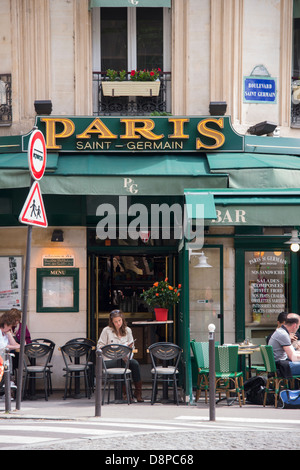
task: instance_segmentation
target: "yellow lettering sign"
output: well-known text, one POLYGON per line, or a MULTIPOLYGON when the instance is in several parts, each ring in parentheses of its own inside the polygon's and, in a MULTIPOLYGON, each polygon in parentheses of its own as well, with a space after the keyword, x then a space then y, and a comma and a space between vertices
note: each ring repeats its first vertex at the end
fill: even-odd
POLYGON ((56 144, 56 138, 66 138, 70 136, 74 133, 75 129, 75 125, 73 121, 67 118, 41 118, 41 121, 45 122, 46 126, 46 145, 47 149, 60 150, 62 146, 56 144), (63 126, 63 131, 59 133, 56 133, 56 123, 61 123, 63 126))
POLYGON ((154 120, 150 119, 122 119, 119 121, 125 123, 125 134, 120 136, 121 139, 140 139, 142 135, 145 139, 154 140, 158 140, 163 138, 164 136, 163 134, 159 135, 154 134, 152 131, 155 126, 154 120), (142 122, 143 126, 136 126, 142 122))
POLYGON ((196 149, 205 148, 211 150, 216 149, 220 147, 225 143, 225 139, 224 135, 220 132, 216 130, 208 128, 206 125, 211 122, 216 123, 220 128, 224 128, 224 118, 216 119, 209 119, 211 118, 202 120, 198 123, 197 128, 198 132, 203 136, 211 138, 215 140, 215 144, 211 145, 207 145, 202 142, 200 138, 196 138, 196 149))
POLYGON ((104 124, 99 118, 96 118, 85 130, 82 134, 80 134, 76 135, 77 138, 84 139, 89 139, 91 138, 91 134, 98 134, 98 138, 108 139, 117 139, 117 135, 113 134, 104 124))
POLYGON ((172 122, 173 122, 174 126, 174 133, 168 136, 169 138, 184 139, 188 139, 189 137, 189 135, 184 134, 184 123, 191 121, 187 118, 177 118, 171 119, 171 118, 167 121, 172 122))

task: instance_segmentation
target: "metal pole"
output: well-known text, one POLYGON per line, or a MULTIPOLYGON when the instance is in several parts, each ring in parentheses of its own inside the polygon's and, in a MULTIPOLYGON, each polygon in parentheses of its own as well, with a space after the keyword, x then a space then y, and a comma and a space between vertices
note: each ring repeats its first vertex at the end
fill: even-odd
POLYGON ((210 421, 215 421, 215 336, 214 338, 215 325, 211 324, 208 326, 209 332, 209 403, 210 417, 210 421))
POLYGON ((31 250, 32 230, 32 226, 30 225, 28 226, 27 237, 26 264, 25 273, 23 305, 22 318, 21 332, 20 339, 20 348, 18 368, 18 378, 16 400, 16 411, 21 409, 22 386, 23 376, 23 372, 24 352, 26 331, 27 317, 28 297, 29 287, 30 265, 31 250))
POLYGON ((4 370, 4 375, 5 395, 5 412, 8 413, 11 411, 11 387, 10 381, 11 383, 10 376, 10 357, 9 353, 11 352, 6 347, 5 351, 4 370))
POLYGON ((97 349, 96 354, 96 378, 95 399, 95 417, 101 417, 101 413, 102 393, 102 372, 103 362, 102 351, 97 349))

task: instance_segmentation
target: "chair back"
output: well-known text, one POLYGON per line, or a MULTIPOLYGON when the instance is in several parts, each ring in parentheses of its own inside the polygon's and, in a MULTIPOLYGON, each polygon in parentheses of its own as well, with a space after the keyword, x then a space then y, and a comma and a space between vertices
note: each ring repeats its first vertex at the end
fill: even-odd
POLYGON ((75 338, 71 340, 69 340, 66 344, 74 342, 84 343, 89 345, 93 347, 96 345, 95 341, 91 340, 92 339, 81 337, 83 338, 75 338))
POLYGON ((260 348, 261 353, 266 371, 269 373, 276 373, 277 370, 274 357, 273 348, 271 345, 261 345, 260 348))
POLYGON ((72 361, 74 358, 74 362, 78 364, 81 362, 81 358, 85 358, 83 363, 87 368, 88 364, 88 361, 90 356, 91 350, 92 349, 90 345, 82 343, 75 341, 71 342, 69 342, 60 348, 65 362, 66 366, 68 366, 68 362, 67 358, 68 358, 72 361))
POLYGON ((148 347, 153 366, 156 367, 158 362, 159 361, 164 363, 172 361, 175 368, 177 368, 181 356, 182 350, 178 345, 171 343, 165 342, 153 343, 149 348, 148 347))
POLYGON ((31 341, 36 342, 50 346, 51 350, 50 360, 49 362, 51 361, 53 353, 55 348, 55 344, 52 340, 45 338, 36 338, 31 341))
MULTIPOLYGON (((50 361, 51 356, 52 352, 52 348, 46 344, 42 344, 38 342, 32 341, 32 343, 25 345, 24 349, 24 353, 25 355, 28 359, 31 365, 37 365, 37 363, 42 366, 47 367, 47 366, 50 361)), ((27 367, 26 361, 24 361, 25 367, 27 367)))
POLYGON ((105 358, 105 360, 119 360, 124 359, 127 363, 131 357, 132 353, 132 349, 129 347, 125 345, 117 344, 111 343, 113 344, 106 345, 101 348, 102 353, 105 358))
POLYGON ((208 369, 209 367, 209 343, 207 342, 197 342, 193 339, 190 344, 191 344, 191 348, 196 361, 196 362, 198 369, 208 369))
POLYGON ((238 345, 224 345, 222 346, 215 346, 215 368, 216 372, 221 373, 230 373, 238 371, 238 345))

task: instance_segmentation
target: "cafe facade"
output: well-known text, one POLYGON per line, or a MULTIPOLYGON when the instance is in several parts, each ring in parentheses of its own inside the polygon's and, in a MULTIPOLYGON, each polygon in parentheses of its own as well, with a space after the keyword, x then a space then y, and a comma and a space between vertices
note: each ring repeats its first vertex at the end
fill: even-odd
MULTIPOLYGON (((161 76, 161 95, 135 98, 102 95, 101 47, 95 47, 97 37, 110 20, 111 10, 125 14, 118 1, 112 9, 100 2, 61 2, 61 11, 53 10, 55 2, 44 2, 38 12, 34 1, 14 5, 22 17, 24 4, 30 2, 34 16, 57 32, 56 36, 44 27, 45 48, 36 67, 29 62, 29 69, 35 71, 33 84, 15 79, 21 102, 12 92, 12 100, 16 110, 11 122, 0 127, 0 261, 3 274, 0 311, 16 306, 22 309, 28 228, 18 220, 32 184, 27 155, 29 140, 34 129, 39 129, 45 137, 47 152, 46 172, 39 183, 47 220, 47 227, 34 226, 32 232, 28 314, 28 326, 32 337, 47 337, 57 344, 54 356, 54 388, 63 387, 62 361, 58 347, 74 337, 88 337, 96 341, 107 322, 109 311, 118 307, 124 312, 136 339, 137 357, 141 364, 149 364, 147 348, 152 342, 166 339, 182 346, 181 382, 188 402, 193 402, 194 365, 189 340, 208 341, 208 324, 216 325, 215 338, 222 343, 242 342, 248 337, 254 344, 262 344, 275 326, 278 313, 284 310, 299 313, 299 253, 291 251, 289 241, 294 229, 298 233, 300 222, 299 131, 292 116, 287 81, 282 75, 283 65, 280 60, 274 71, 272 61, 261 64, 240 51, 247 65, 242 73, 223 64, 223 71, 233 75, 233 80, 221 82, 216 74, 202 78, 203 87, 198 86, 184 51, 188 50, 198 73, 202 70, 197 60, 198 48, 190 35, 198 22, 211 17, 211 53, 218 57, 218 38, 226 38, 226 31, 216 33, 220 17, 230 23, 228 13, 243 31, 241 17, 251 10, 249 1, 238 2, 238 13, 231 2, 226 16, 221 2, 201 2, 172 0, 161 7, 164 43, 171 37, 168 54, 164 53, 162 69, 172 71, 161 76), (168 324, 153 325, 154 313, 141 299, 140 294, 155 282, 166 277, 173 286, 182 285, 180 303, 168 312, 168 324), (77 61, 71 63, 70 54, 64 54, 66 64, 71 65, 77 82, 73 92, 66 88, 66 80, 58 81, 58 67, 50 53, 52 49, 59 55, 58 40, 64 41, 65 48, 72 48, 66 28, 57 29, 63 20, 67 26, 71 8, 76 32, 74 43, 77 61), (246 131, 259 121, 277 122, 275 134, 256 135, 246 131), (44 114, 30 111, 34 101, 52 100, 53 110, 44 114), (209 103, 225 104, 228 110, 210 110, 209 103), (45 64, 50 64, 52 80, 47 76, 45 64), (182 91, 182 80, 193 88, 182 91), (93 48, 87 55, 91 33, 93 48), (94 76, 92 84, 83 70, 94 76), (183 76, 183 62, 190 77, 183 76)), ((293 10, 282 0, 279 18, 278 9, 272 10, 271 18, 279 25, 282 18, 293 18, 293 10)), ((126 7, 129 24, 139 23, 139 12, 152 9, 148 5, 141 8, 132 5, 126 7)), ((29 30, 24 40, 28 45, 35 41, 32 16, 26 9, 26 23, 29 30)), ((208 48, 203 48, 202 58, 208 66, 208 48)), ((233 50, 223 47, 227 59, 233 50)), ((67 76, 60 61, 61 78, 67 76)), ((253 363, 261 360, 253 354, 253 363)), ((282 22, 282 29, 291 23, 282 22)))

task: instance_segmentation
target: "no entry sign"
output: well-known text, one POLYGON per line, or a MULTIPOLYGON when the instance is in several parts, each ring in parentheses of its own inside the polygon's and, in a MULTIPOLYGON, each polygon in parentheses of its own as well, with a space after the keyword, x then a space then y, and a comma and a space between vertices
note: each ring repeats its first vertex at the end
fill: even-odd
POLYGON ((36 180, 40 180, 43 176, 45 171, 46 163, 46 146, 44 137, 41 131, 35 130, 31 135, 29 142, 28 151, 28 156, 29 166, 32 177, 36 180))

